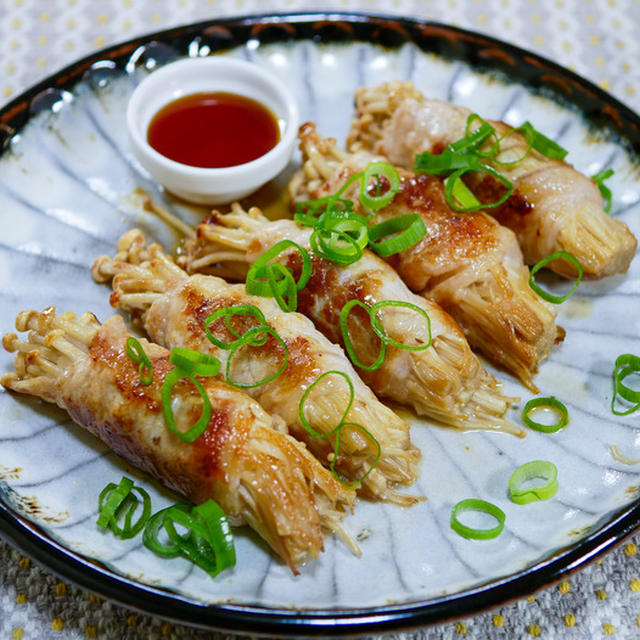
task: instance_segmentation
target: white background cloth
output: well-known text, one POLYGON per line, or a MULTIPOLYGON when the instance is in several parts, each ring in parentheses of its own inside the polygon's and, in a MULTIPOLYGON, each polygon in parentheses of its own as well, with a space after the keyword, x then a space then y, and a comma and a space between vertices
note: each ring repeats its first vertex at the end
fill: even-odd
MULTIPOLYGON (((590 80, 640 112, 640 0, 330 0, 320 3, 297 0, 0 0, 0 107, 32 85, 75 60, 94 51, 141 34, 201 20, 258 13, 327 10, 380 13, 438 21, 485 33, 546 56, 590 80)), ((549 639, 640 638, 640 537, 635 537, 597 563, 527 599, 476 616, 394 636, 399 639, 412 638, 478 639, 497 638, 544 638, 549 639)), ((0 543, 0 639, 153 638, 202 638, 215 636, 132 612, 109 603, 65 583, 31 563, 4 543, 0 543)))

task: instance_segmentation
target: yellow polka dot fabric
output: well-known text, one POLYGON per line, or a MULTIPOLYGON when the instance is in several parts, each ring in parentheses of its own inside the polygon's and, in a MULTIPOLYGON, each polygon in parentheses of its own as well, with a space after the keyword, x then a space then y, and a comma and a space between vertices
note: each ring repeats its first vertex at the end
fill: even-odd
MULTIPOLYGON (((196 21, 241 14, 317 10, 364 11, 428 19, 482 32, 529 49, 573 70, 609 92, 635 110, 640 112, 640 0, 327 0, 323 2, 287 0, 0 0, 0 107, 27 88, 90 52, 148 32, 196 21)), ((618 548, 602 560, 532 596, 489 612, 411 632, 394 634, 397 640, 421 639, 468 640, 544 638, 576 640, 640 638, 640 560, 637 537, 618 548)), ((51 575, 0 541, 0 639, 49 640, 170 638, 179 640, 195 638, 229 638, 224 634, 207 633, 134 612, 85 592, 51 575)))

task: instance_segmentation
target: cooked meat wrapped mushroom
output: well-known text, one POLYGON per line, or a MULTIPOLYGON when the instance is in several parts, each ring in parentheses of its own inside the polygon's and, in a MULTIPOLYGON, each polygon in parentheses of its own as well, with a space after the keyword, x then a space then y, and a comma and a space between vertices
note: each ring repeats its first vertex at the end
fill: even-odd
MULTIPOLYGON (((480 350, 489 358, 515 374, 526 385, 534 391, 533 375, 556 341, 561 340, 565 333, 555 325, 555 310, 532 290, 528 283, 529 273, 513 233, 482 212, 456 213, 445 201, 443 184, 438 178, 400 170, 401 184, 393 199, 378 211, 372 222, 379 222, 410 213, 418 213, 428 231, 418 243, 387 258, 410 289, 438 303, 460 324, 472 346, 480 350)), ((300 132, 303 167, 290 184, 293 200, 317 198, 336 192, 353 175, 361 171, 371 162, 380 158, 364 150, 350 154, 339 148, 334 139, 320 137, 312 124, 302 125, 300 132)), ((359 201, 355 184, 345 192, 344 197, 359 201)))
MULTIPOLYGON (((14 391, 37 396, 66 409, 75 422, 83 426, 131 464, 151 474, 169 488, 184 495, 196 504, 213 498, 236 524, 248 523, 293 570, 307 558, 323 551, 323 539, 328 530, 337 532, 356 548, 340 524, 346 508, 353 504, 354 492, 340 483, 299 443, 278 429, 284 428, 278 419, 272 419, 254 400, 216 377, 198 378, 212 406, 212 415, 202 435, 192 443, 185 442, 166 426, 161 404, 161 389, 166 375, 174 369, 167 350, 142 338, 139 342, 153 365, 151 384, 141 385, 138 366, 126 354, 126 341, 130 335, 121 317, 116 315, 101 325, 91 313, 78 318, 69 312, 57 315, 51 306, 42 312, 25 311, 17 316, 16 329, 30 332, 23 342, 14 333, 3 336, 3 348, 16 353, 15 372, 2 376, 0 384, 14 391)), ((177 425, 194 423, 202 411, 201 396, 189 380, 181 380, 173 387, 172 406, 177 425)))
MULTIPOLYGON (((603 208, 603 199, 595 182, 563 161, 548 158, 529 147, 522 132, 514 131, 501 141, 499 154, 489 163, 515 186, 512 194, 502 205, 489 209, 491 215, 515 232, 527 263, 534 264, 560 250, 573 254, 580 263, 586 277, 599 278, 626 271, 636 251, 637 241, 625 223, 608 215, 603 208)), ((413 168, 415 155, 422 152, 441 153, 448 145, 466 136, 469 109, 426 97, 409 83, 393 82, 370 88, 359 89, 356 93, 357 114, 348 139, 348 148, 352 151, 367 150, 385 156, 391 163, 409 169, 413 168)), ((465 179, 481 202, 495 202, 505 188, 496 178, 485 172, 468 173, 465 179)), ((576 276, 575 267, 565 260, 555 260, 548 266, 562 275, 576 276)), ((502 122, 489 121, 500 138, 512 128, 502 122)), ((480 149, 484 150, 493 143, 492 139, 480 149)), ((472 130, 479 126, 477 122, 471 126, 472 130)))
MULTIPOLYGON (((430 347, 417 351, 390 346, 381 367, 375 371, 360 370, 360 375, 379 396, 414 408, 417 413, 458 428, 496 429, 523 435, 522 431, 503 418, 512 400, 501 395, 497 381, 485 371, 470 349, 464 336, 452 318, 435 303, 411 293, 395 271, 370 251, 366 250, 356 263, 341 267, 311 252, 312 269, 310 281, 298 294, 298 309, 314 321, 317 327, 333 342, 345 344, 339 325, 340 311, 353 298, 370 306, 382 301, 391 300, 412 304, 424 311, 430 318, 432 342, 430 347)), ((188 270, 215 273, 219 269, 226 271, 234 270, 240 277, 242 269, 281 240, 292 240, 309 251, 311 229, 301 227, 292 220, 268 221, 256 207, 246 212, 236 203, 228 215, 215 214, 198 227, 196 237, 186 243, 179 259, 188 270)), ((399 342, 411 343, 417 337, 426 344, 424 320, 420 315, 398 307, 387 307, 382 320, 385 330, 399 342)), ((355 325, 349 329, 354 348, 364 362, 373 362, 380 348, 379 341, 368 326, 368 317, 356 308, 352 314, 355 325)), ((297 274, 301 267, 296 252, 286 251, 277 259, 297 274)))
MULTIPOLYGON (((411 484, 416 478, 419 451, 410 441, 408 424, 380 402, 359 378, 339 347, 331 343, 301 314, 282 312, 273 299, 247 295, 243 284, 230 285, 221 278, 203 275, 190 276, 169 259, 157 243, 146 248, 144 234, 133 229, 121 238, 115 260, 104 256, 97 259, 92 270, 95 280, 105 282, 113 278, 112 305, 141 317, 144 328, 153 339, 168 348, 185 347, 216 356, 236 382, 248 385, 267 378, 281 367, 281 373, 274 379, 246 389, 267 411, 281 417, 292 435, 306 444, 319 460, 329 465, 350 482, 360 483, 357 489, 360 495, 405 505, 414 504, 419 498, 397 491, 395 484, 411 484), (206 336, 205 321, 212 313, 248 304, 261 313, 273 334, 235 351, 218 346, 206 336), (327 374, 303 402, 305 393, 323 374, 327 374), (342 421, 346 423, 339 433, 334 431, 342 421), (351 382, 354 391, 351 396, 346 376, 351 382), (303 424, 302 411, 308 423, 303 424)), ((256 315, 234 315, 232 326, 222 317, 207 327, 216 339, 227 343, 255 327, 256 315)))

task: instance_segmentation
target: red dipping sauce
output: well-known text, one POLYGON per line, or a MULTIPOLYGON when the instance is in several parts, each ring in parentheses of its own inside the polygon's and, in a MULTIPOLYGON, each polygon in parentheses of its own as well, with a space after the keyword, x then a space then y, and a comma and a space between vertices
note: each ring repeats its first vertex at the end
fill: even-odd
POLYGON ((158 111, 151 121, 147 133, 147 140, 154 149, 166 157, 179 163, 202 168, 219 168, 239 165, 259 158, 275 146, 281 137, 276 115, 264 105, 248 97, 224 92, 192 94, 178 99, 166 105, 158 111))

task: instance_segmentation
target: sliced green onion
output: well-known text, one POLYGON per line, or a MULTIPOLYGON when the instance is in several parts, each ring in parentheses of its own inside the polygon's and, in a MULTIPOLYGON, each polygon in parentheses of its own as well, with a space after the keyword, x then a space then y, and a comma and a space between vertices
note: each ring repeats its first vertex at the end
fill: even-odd
POLYGON ((143 535, 143 544, 149 549, 159 556, 167 558, 178 557, 181 553, 181 547, 169 538, 169 544, 165 544, 161 543, 158 537, 160 530, 165 527, 165 517, 170 508, 175 508, 187 511, 191 509, 191 505, 178 504, 161 510, 152 515, 147 522, 143 535))
POLYGON ((482 204, 469 189, 459 175, 453 174, 446 178, 444 182, 445 186, 445 194, 447 189, 449 189, 451 198, 462 208, 467 210, 482 209, 482 204), (452 184, 450 188, 449 187, 450 181, 452 184))
POLYGON ((97 523, 102 529, 109 528, 116 536, 126 539, 132 538, 140 532, 149 518, 151 510, 151 502, 148 493, 142 488, 135 485, 129 478, 123 477, 118 486, 111 482, 103 489, 99 496, 99 515, 97 523), (133 517, 139 505, 142 501, 142 510, 137 520, 132 524, 133 517), (124 515, 124 523, 121 527, 118 522, 124 515), (134 491, 139 494, 141 501, 135 496, 134 491))
POLYGON ((360 203, 365 207, 373 212, 377 211, 390 203, 400 188, 400 177, 397 169, 387 162, 381 161, 377 161, 369 164, 364 170, 360 186, 359 195, 360 203), (377 182, 377 192, 374 196, 369 193, 369 183, 374 176, 377 182), (383 194, 379 194, 382 176, 389 182, 389 189, 383 194))
POLYGON ((582 278, 583 272, 582 266, 578 260, 573 254, 563 251, 557 251, 544 258, 531 268, 530 272, 529 283, 531 288, 546 301, 558 304, 563 302, 569 298, 574 292, 578 286, 582 278), (571 289, 564 296, 555 296, 544 290, 535 282, 534 277, 537 272, 555 259, 563 259, 573 265, 577 271, 578 275, 571 289))
POLYGON ((551 159, 562 160, 567 156, 568 151, 533 127, 531 123, 527 121, 515 129, 522 132, 528 143, 537 151, 543 155, 551 159))
POLYGON ((266 264, 266 270, 267 280, 273 296, 281 310, 287 312, 292 312, 297 310, 297 291, 296 282, 290 269, 279 263, 266 264))
POLYGON ((476 154, 456 153, 446 150, 439 154, 432 154, 428 152, 423 152, 415 156, 414 163, 414 171, 438 175, 447 174, 457 170, 468 171, 479 170, 482 166, 479 158, 476 154))
POLYGON ((230 526, 224 512, 212 499, 195 507, 190 505, 178 504, 159 511, 149 519, 143 537, 145 546, 161 557, 176 557, 182 555, 205 570, 214 578, 223 570, 234 566, 236 561, 235 549, 230 526), (165 530, 169 540, 169 545, 159 542, 158 535, 161 528, 165 530), (188 530, 182 535, 176 531, 175 522, 188 530))
MULTIPOLYGON (((315 226, 314 220, 322 214, 326 212, 336 213, 347 212, 353 212, 354 204, 352 200, 339 197, 336 193, 315 200, 303 201, 296 203, 296 212, 293 219, 308 226, 315 226)), ((359 178, 362 174, 357 174, 345 183, 340 190, 341 194, 347 186, 352 183, 354 178, 359 178)))
POLYGON ((622 416, 628 415, 634 412, 640 408, 640 391, 632 389, 623 384, 624 379, 635 373, 640 373, 640 357, 630 354, 622 354, 616 358, 614 372, 614 390, 611 405, 611 409, 614 414, 622 416), (617 410, 615 406, 617 395, 635 405, 625 410, 617 410))
POLYGON ((353 487, 360 485, 368 476, 378 464, 381 454, 381 446, 378 440, 366 429, 361 425, 349 422, 342 422, 337 429, 334 453, 330 463, 330 469, 334 475, 340 482, 346 486, 353 487), (338 461, 338 454, 342 432, 343 429, 348 427, 361 431, 373 442, 376 448, 376 455, 366 472, 355 481, 347 481, 340 477, 334 467, 338 461))
POLYGON ((134 485, 133 480, 123 476, 118 486, 113 483, 109 483, 101 492, 99 498, 99 515, 97 523, 102 529, 107 528, 110 522, 113 518, 116 512, 130 492, 134 485), (104 500, 107 494, 110 494, 106 504, 104 504, 104 500))
POLYGON ((282 302, 285 297, 289 299, 284 310, 288 310, 293 297, 290 284, 293 280, 296 291, 302 290, 306 285, 311 277, 312 267, 310 256, 304 248, 290 240, 282 240, 274 245, 257 259, 250 267, 246 280, 246 289, 248 293, 268 297, 275 297, 282 309, 282 302), (293 275, 290 270, 282 265, 276 267, 277 263, 269 263, 282 252, 293 246, 301 255, 303 264, 298 282, 293 279, 293 275), (285 270, 291 274, 291 280, 285 275, 285 270), (284 278, 275 278, 278 274, 284 278))
POLYGON ((603 182, 615 174, 613 169, 606 169, 608 170, 603 170, 591 176, 592 179, 596 182, 604 202, 604 211, 608 213, 610 212, 612 203, 612 192, 603 182))
POLYGON ((518 504, 527 504, 535 501, 546 500, 552 497, 558 490, 557 469, 554 464, 548 461, 537 460, 523 464, 516 469, 511 476, 508 484, 510 496, 512 501, 518 504), (533 479, 539 479, 544 481, 533 486, 527 484, 533 479))
POLYGON ((565 405, 554 397, 540 397, 529 400, 525 405, 523 412, 523 420, 528 427, 535 430, 546 433, 553 433, 561 429, 567 425, 569 421, 568 411, 565 405), (533 420, 530 416, 531 411, 542 407, 552 409, 559 417, 558 422, 551 425, 547 425, 533 420))
POLYGON ((220 360, 211 355, 186 348, 176 347, 171 350, 169 359, 170 363, 175 365, 176 367, 193 376, 211 377, 217 375, 220 369, 220 360))
POLYGON ((208 339, 215 345, 225 350, 232 349, 242 337, 230 326, 230 318, 237 315, 255 316, 258 320, 260 325, 266 324, 265 316, 257 306, 249 304, 244 305, 238 305, 222 308, 215 311, 204 320, 204 328, 208 339), (220 318, 224 318, 225 325, 228 331, 237 339, 230 342, 225 342, 213 336, 210 330, 210 326, 220 318))
POLYGON ((491 539, 497 537, 502 531, 504 527, 505 517, 505 513, 497 506, 489 502, 483 500, 470 498, 460 501, 452 509, 450 520, 450 526, 455 532, 464 537, 471 539, 491 539), (468 511, 476 511, 488 514, 496 519, 498 524, 491 528, 483 529, 470 527, 460 522, 459 516, 468 511))
POLYGON ((298 411, 300 421, 304 428, 314 437, 325 438, 335 434, 345 422, 347 416, 353 404, 355 395, 354 386, 349 376, 344 372, 337 370, 331 370, 322 374, 306 389, 301 398, 298 411), (337 425, 330 432, 324 433, 318 432, 311 426, 306 417, 304 411, 304 406, 308 398, 314 387, 324 379, 331 375, 336 375, 345 379, 349 388, 349 400, 341 418, 337 425))
POLYGON ((474 211, 480 209, 493 208, 502 204, 512 195, 514 188, 512 183, 504 176, 492 167, 484 164, 479 168, 488 173, 505 186, 505 192, 498 199, 492 202, 486 202, 470 205, 472 206, 461 206, 457 204, 453 195, 453 189, 461 179, 469 170, 465 169, 460 169, 451 174, 445 186, 445 197, 449 205, 455 210, 461 212, 465 212, 474 211))
POLYGON ((240 339, 235 342, 227 360, 226 369, 226 378, 229 383, 240 388, 253 388, 267 383, 281 375, 286 368, 288 363, 289 349, 287 345, 275 330, 270 326, 265 324, 259 326, 253 327, 247 330, 240 339), (285 353, 282 364, 275 372, 264 377, 263 379, 253 382, 247 383, 231 380, 231 366, 233 358, 237 351, 244 346, 261 346, 265 344, 268 335, 273 337, 284 349, 285 353))
POLYGON ((166 375, 162 385, 161 394, 162 407, 166 423, 169 429, 178 437, 185 442, 192 443, 204 432, 209 423, 212 413, 212 406, 209 398, 199 381, 194 376, 181 369, 177 368, 172 370, 166 375), (176 425, 171 402, 172 388, 181 380, 186 378, 191 381, 199 392, 202 399, 202 411, 200 417, 195 424, 185 431, 181 431, 176 425))
POLYGON ((300 421, 309 434, 315 437, 326 438, 335 435, 334 450, 329 467, 333 475, 344 485, 352 487, 361 484, 377 465, 381 454, 381 447, 379 441, 365 428, 361 425, 346 421, 347 416, 353 405, 355 394, 353 382, 347 374, 338 370, 332 370, 321 374, 305 391, 301 398, 298 411, 300 421), (349 390, 349 399, 338 424, 326 433, 319 432, 311 426, 305 415, 305 405, 314 387, 329 375, 338 375, 346 380, 349 390), (361 431, 373 442, 376 449, 376 456, 367 470, 361 477, 354 481, 347 481, 334 469, 339 460, 339 452, 341 435, 344 428, 351 428, 361 431))
POLYGON ((149 357, 144 350, 139 340, 133 337, 128 337, 125 343, 125 351, 127 355, 134 363, 139 364, 139 380, 141 385, 146 386, 151 384, 153 375, 153 365, 149 357), (145 369, 148 371, 144 374, 145 369))
POLYGON ((457 153, 463 152, 465 153, 478 151, 480 146, 490 137, 495 135, 495 128, 477 114, 473 113, 468 116, 466 124, 466 135, 461 139, 449 145, 447 149, 452 152, 457 153), (471 132, 471 125, 476 120, 480 121, 480 126, 471 132))
POLYGON ((373 328, 374 317, 371 307, 364 303, 356 299, 352 299, 345 304, 341 310, 339 318, 339 323, 345 347, 351 361, 355 366, 368 371, 373 371, 379 369, 384 361, 386 353, 386 340, 381 338, 381 343, 380 350, 376 359, 372 364, 368 365, 362 363, 358 358, 352 343, 348 326, 348 318, 350 313, 354 306, 358 306, 364 309, 368 313, 370 323, 373 328))
POLYGON ((388 219, 369 228, 369 237, 371 249, 383 258, 393 255, 411 247, 418 243, 426 235, 426 227, 419 214, 411 213, 388 219))
POLYGON ((174 507, 169 508, 164 517, 164 526, 172 542, 180 548, 181 554, 203 569, 213 577, 219 574, 222 570, 234 566, 236 560, 232 534, 223 510, 213 500, 209 501, 190 510, 190 512, 174 507), (173 522, 180 524, 188 530, 186 534, 177 534, 173 522))
POLYGON ((432 344, 432 339, 430 317, 424 309, 412 303, 405 301, 385 300, 375 303, 370 309, 371 325, 374 331, 383 342, 398 348, 410 351, 421 351, 426 349, 432 344), (408 345, 397 341, 390 338, 384 329, 377 315, 377 311, 386 307, 397 307, 406 308, 414 311, 423 317, 426 321, 428 336, 427 343, 419 345, 408 345))

